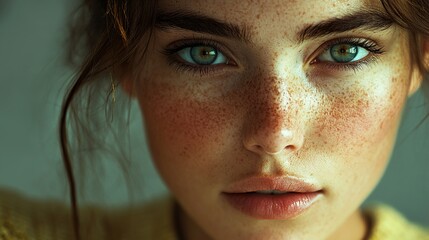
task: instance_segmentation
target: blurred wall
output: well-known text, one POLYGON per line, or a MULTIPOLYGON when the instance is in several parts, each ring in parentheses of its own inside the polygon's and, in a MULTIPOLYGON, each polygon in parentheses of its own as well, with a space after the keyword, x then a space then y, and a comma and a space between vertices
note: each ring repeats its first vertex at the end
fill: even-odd
MULTIPOLYGON (((66 183, 61 163, 57 133, 57 123, 61 100, 66 82, 70 79, 71 71, 62 65, 62 46, 66 30, 65 26, 67 15, 71 8, 69 0, 41 0, 37 1, 19 0, 0 0, 0 136, 0 187, 12 189, 36 198, 53 198, 63 201, 67 201, 66 183)), ((400 129, 398 139, 391 162, 384 177, 367 202, 379 201, 389 203, 401 211, 412 220, 429 225, 429 121, 413 132, 412 130, 423 117, 425 112, 424 101, 420 91, 408 103, 403 123, 400 129)), ((133 155, 137 166, 142 172, 136 196, 137 199, 146 200, 160 195, 166 192, 147 155, 147 149, 143 147, 145 143, 140 114, 135 105, 131 132, 138 133, 132 136, 133 155)), ((89 198, 87 202, 102 201, 111 204, 120 204, 126 202, 127 196, 120 174, 113 165, 109 165, 107 176, 103 181, 107 191, 102 197, 89 198)))

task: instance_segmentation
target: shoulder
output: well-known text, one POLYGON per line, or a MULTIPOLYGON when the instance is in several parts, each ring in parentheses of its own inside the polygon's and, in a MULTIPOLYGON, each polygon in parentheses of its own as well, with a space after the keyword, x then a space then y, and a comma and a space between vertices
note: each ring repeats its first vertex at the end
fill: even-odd
POLYGON ((175 202, 171 197, 165 197, 153 200, 143 205, 131 206, 124 208, 120 208, 109 212, 108 223, 115 227, 120 236, 115 239, 148 239, 169 240, 173 240, 177 239, 175 228, 174 214, 175 202))
POLYGON ((409 221, 403 216, 398 212, 392 208, 388 206, 379 204, 379 205, 372 206, 364 210, 365 214, 371 222, 371 232, 369 240, 413 240, 417 239, 422 240, 429 240, 429 234, 428 229, 425 229, 422 227, 409 221))
POLYGON ((19 194, 11 191, 4 190, 0 190, 0 234, 1 240, 49 239, 68 239, 71 232, 68 210, 66 206, 60 203, 52 201, 43 201, 30 200, 19 194))
MULTIPOLYGON (((101 239, 105 240, 112 239, 118 240, 139 239, 149 239, 174 240, 175 238, 173 215, 173 207, 174 201, 170 198, 157 199, 147 204, 130 206, 112 209, 90 206, 86 206, 79 209, 81 234, 83 239, 87 239, 96 240, 101 239)), ((19 194, 13 192, 0 189, 0 240, 73 240, 74 235, 70 212, 70 208, 62 203, 51 201, 40 201, 27 198, 19 194)))

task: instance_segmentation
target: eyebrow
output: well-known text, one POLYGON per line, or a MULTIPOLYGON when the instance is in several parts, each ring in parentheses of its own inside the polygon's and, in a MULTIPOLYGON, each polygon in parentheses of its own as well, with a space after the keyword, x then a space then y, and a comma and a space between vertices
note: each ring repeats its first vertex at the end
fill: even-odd
POLYGON ((394 23, 393 19, 391 18, 385 13, 378 11, 371 11, 364 10, 353 13, 337 18, 328 19, 318 23, 309 25, 302 30, 298 34, 298 41, 302 42, 308 39, 311 39, 326 36, 337 33, 341 33, 359 29, 374 31, 378 30, 379 31, 385 30, 391 27, 394 23))
MULTIPOLYGON (((173 12, 159 11, 156 18, 155 27, 163 30, 174 29, 178 29, 187 30, 200 33, 204 33, 223 37, 236 39, 245 42, 251 42, 251 37, 247 26, 241 26, 231 23, 224 22, 211 17, 188 11, 178 10, 173 12)), ((395 23, 387 14, 380 11, 374 11, 362 10, 347 15, 325 20, 315 24, 308 25, 297 33, 297 41, 302 42, 309 39, 317 38, 358 29, 371 30, 386 30, 395 23)))
POLYGON ((250 35, 246 26, 239 26, 235 24, 229 23, 224 22, 210 17, 189 11, 178 10, 178 11, 169 12, 161 11, 158 12, 155 23, 155 27, 165 30, 172 29, 179 29, 188 30, 200 33, 205 33, 219 36, 223 37, 236 39, 245 42, 250 42, 250 35))

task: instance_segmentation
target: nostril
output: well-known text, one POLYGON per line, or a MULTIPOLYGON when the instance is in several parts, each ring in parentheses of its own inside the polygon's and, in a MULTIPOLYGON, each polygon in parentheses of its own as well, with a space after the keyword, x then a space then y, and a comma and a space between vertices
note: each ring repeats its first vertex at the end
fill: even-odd
POLYGON ((280 142, 275 143, 269 142, 271 143, 265 142, 265 144, 262 142, 260 143, 256 141, 252 141, 254 142, 244 142, 246 149, 261 155, 276 155, 282 153, 288 152, 288 153, 296 151, 296 150, 300 147, 294 144, 283 144, 280 142))
POLYGON ((260 145, 254 145, 249 148, 248 149, 259 154, 266 154, 266 152, 264 148, 265 147, 263 147, 260 145))
POLYGON ((294 145, 287 145, 285 148, 287 150, 294 151, 298 148, 294 145))

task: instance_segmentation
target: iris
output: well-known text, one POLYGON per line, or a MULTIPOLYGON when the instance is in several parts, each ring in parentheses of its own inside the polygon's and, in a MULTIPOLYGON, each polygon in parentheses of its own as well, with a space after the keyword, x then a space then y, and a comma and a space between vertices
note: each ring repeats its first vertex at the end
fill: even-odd
POLYGON ((331 47, 330 52, 331 56, 333 60, 339 63, 346 63, 350 62, 355 59, 359 52, 358 48, 356 45, 346 44, 338 44, 331 47))
POLYGON ((213 64, 216 60, 218 56, 218 52, 215 48, 208 46, 195 46, 190 49, 190 55, 192 59, 196 64, 203 65, 208 65, 213 64))

